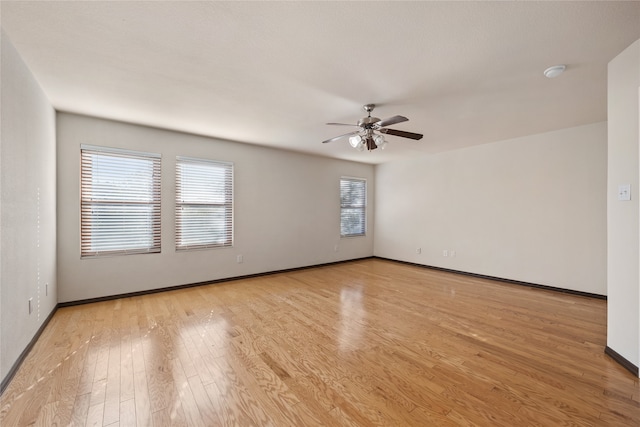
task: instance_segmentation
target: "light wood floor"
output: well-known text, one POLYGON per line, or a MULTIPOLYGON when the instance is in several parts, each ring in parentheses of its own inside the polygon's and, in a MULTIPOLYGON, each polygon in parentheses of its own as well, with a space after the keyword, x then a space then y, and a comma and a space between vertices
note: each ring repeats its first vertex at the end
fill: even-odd
POLYGON ((603 353, 606 340, 606 301, 439 272, 381 260, 365 260, 314 269, 59 309, 0 400, 1 426, 52 425, 155 426, 181 425, 366 426, 376 425, 527 426, 640 426, 640 387, 637 379, 603 353))

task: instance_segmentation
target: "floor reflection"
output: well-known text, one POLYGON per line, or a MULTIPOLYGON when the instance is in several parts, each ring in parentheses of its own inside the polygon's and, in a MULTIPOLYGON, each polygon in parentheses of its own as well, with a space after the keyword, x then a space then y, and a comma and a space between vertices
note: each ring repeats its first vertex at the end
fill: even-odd
POLYGON ((338 339, 338 346, 341 351, 347 351, 359 348, 364 330, 366 318, 366 311, 363 305, 363 286, 355 286, 341 289, 340 294, 340 321, 338 339))

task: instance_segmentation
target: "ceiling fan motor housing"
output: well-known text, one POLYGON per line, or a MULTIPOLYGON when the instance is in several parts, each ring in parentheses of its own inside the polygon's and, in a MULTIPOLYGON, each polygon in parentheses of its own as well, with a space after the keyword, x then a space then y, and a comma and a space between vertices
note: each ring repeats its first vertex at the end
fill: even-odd
POLYGON ((370 116, 360 119, 357 124, 357 125, 365 129, 373 129, 375 124, 376 123, 380 121, 380 119, 376 117, 372 117, 370 116))
POLYGON ((358 121, 357 125, 365 129, 373 129, 373 125, 378 122, 380 121, 380 119, 376 117, 371 117, 371 113, 374 109, 375 108, 375 104, 367 104, 363 106, 363 109, 368 113, 368 117, 363 118, 358 121))

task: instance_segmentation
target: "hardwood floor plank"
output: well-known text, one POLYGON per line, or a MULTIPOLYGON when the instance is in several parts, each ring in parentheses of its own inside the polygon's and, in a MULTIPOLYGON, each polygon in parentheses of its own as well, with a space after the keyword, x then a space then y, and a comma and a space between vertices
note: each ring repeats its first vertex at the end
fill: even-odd
POLYGON ((337 400, 333 394, 333 390, 329 388, 327 384, 313 374, 306 375, 308 376, 298 375, 285 380, 286 384, 298 397, 300 401, 308 402, 319 409, 317 412, 331 412, 335 407, 334 402, 337 400))
POLYGON ((143 369, 143 371, 134 371, 134 391, 135 399, 134 397, 136 420, 136 424, 139 426, 151 425, 151 407, 147 382, 146 373, 143 369))
POLYGON ((76 395, 73 408, 70 425, 75 426, 83 426, 86 424, 90 401, 91 397, 90 393, 80 395, 76 395))
POLYGON ((48 403, 42 407, 38 414, 38 417, 33 425, 37 426, 51 426, 55 425, 56 412, 57 413, 58 402, 51 402, 53 403, 48 403))
POLYGON ((221 358, 216 358, 215 361, 219 369, 224 375, 224 381, 217 380, 216 385, 223 399, 215 399, 218 401, 223 400, 225 406, 229 404, 235 413, 234 418, 239 419, 245 418, 249 424, 258 425, 277 425, 272 418, 279 419, 280 413, 274 413, 270 418, 265 411, 264 405, 266 401, 264 394, 259 388, 250 389, 250 376, 245 367, 236 356, 221 358))
POLYGON ((173 403, 174 407, 179 404, 184 415, 184 419, 187 425, 192 426, 205 426, 203 419, 192 391, 179 359, 177 358, 172 359, 172 369, 173 381, 177 389, 177 395, 175 400, 173 403))
POLYGON ((98 404, 104 404, 105 399, 106 395, 106 386, 107 382, 105 378, 97 381, 93 383, 93 387, 90 396, 90 407, 98 404))
POLYGON ((342 426, 384 425, 417 426, 461 426, 640 425, 640 381, 603 353, 606 342, 606 301, 421 268, 383 260, 372 259, 59 309, 0 398, 0 424, 10 426, 46 425, 159 426, 313 425, 342 426))
POLYGON ((134 381, 134 372, 132 346, 130 330, 125 323, 123 326, 123 331, 120 343, 120 385, 119 390, 120 394, 119 397, 120 403, 134 398, 135 394, 134 381))
POLYGON ((70 377, 63 380, 63 385, 59 390, 58 394, 57 407, 51 425, 54 426, 66 426, 71 424, 74 404, 76 396, 75 393, 79 381, 79 377, 70 377))
POLYGON ((120 402, 120 412, 119 410, 120 421, 119 422, 121 426, 130 426, 132 427, 137 425, 136 422, 135 404, 134 399, 130 399, 125 401, 120 402))
MULTIPOLYGON (((193 376, 188 379, 189 388, 190 392, 193 397, 201 419, 204 425, 220 425, 219 408, 217 398, 212 398, 203 385, 199 377, 193 376)), ((193 418, 197 417, 195 413, 191 413, 193 418)), ((217 395, 217 391, 214 395, 217 395)))
POLYGON ((104 402, 96 404, 89 407, 86 421, 85 426, 88 427, 103 427, 104 402))
POLYGON ((122 310, 123 300, 117 300, 115 305, 108 351, 107 366, 107 374, 105 390, 103 425, 111 425, 119 422, 120 401, 121 371, 122 360, 121 356, 122 344, 122 331, 125 330, 122 310))

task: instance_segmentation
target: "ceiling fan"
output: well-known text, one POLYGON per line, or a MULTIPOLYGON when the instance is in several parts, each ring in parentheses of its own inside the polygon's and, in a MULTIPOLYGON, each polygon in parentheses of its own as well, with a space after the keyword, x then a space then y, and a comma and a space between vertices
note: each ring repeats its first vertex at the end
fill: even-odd
POLYGON ((403 116, 398 115, 382 120, 376 117, 372 117, 371 112, 375 109, 375 104, 366 104, 363 108, 368 114, 368 116, 359 120, 355 125, 343 123, 327 123, 327 125, 352 126, 358 126, 358 130, 334 137, 322 142, 326 143, 330 142, 349 136, 349 143, 354 148, 362 152, 365 148, 370 151, 379 148, 384 149, 387 143, 384 137, 385 134, 389 135, 402 137, 416 140, 420 140, 424 135, 415 133, 392 129, 388 129, 387 126, 403 122, 410 120, 403 116))

